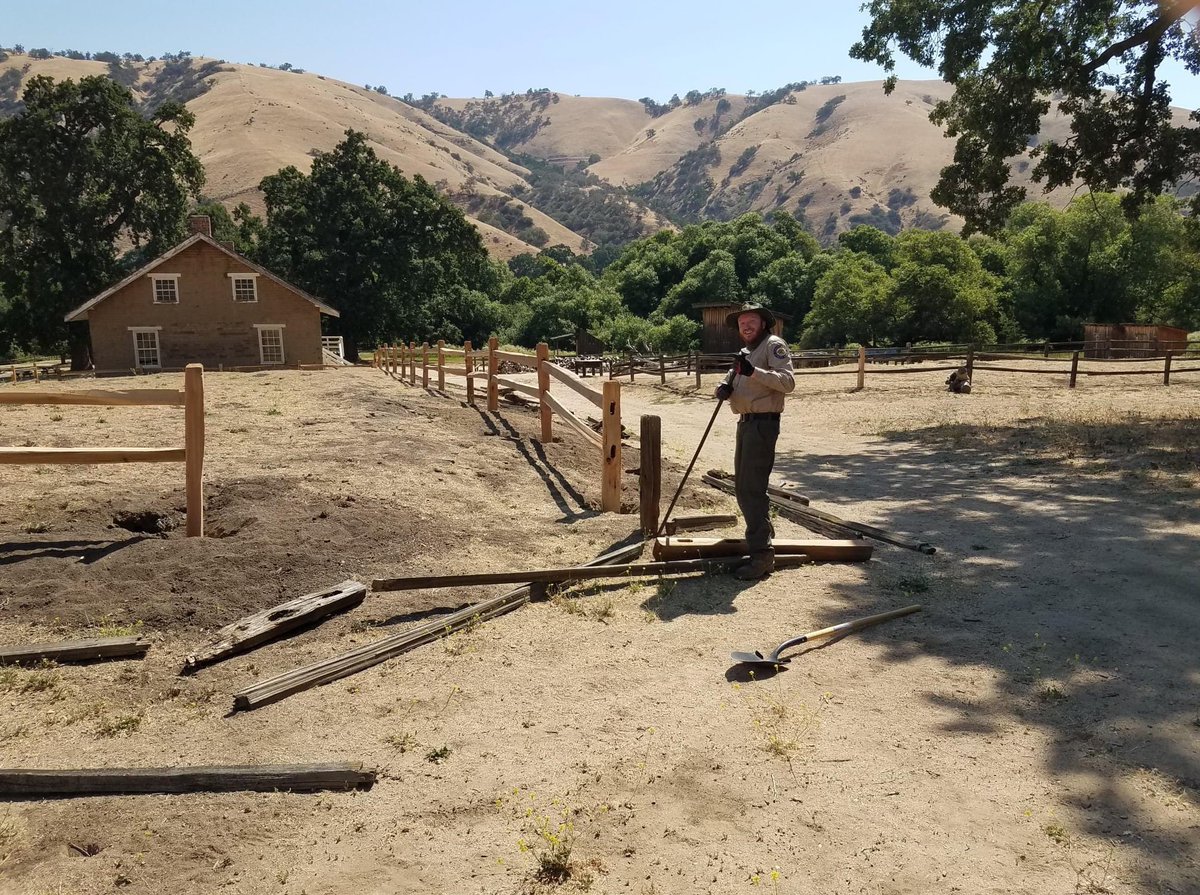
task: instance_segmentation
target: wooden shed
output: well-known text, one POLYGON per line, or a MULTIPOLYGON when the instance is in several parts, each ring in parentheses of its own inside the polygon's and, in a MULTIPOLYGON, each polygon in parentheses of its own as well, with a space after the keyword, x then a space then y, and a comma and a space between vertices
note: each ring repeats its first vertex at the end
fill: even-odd
MULTIPOLYGON (((701 336, 702 352, 707 354, 736 353, 742 346, 741 338, 736 330, 726 325, 726 318, 730 313, 741 309, 742 303, 719 302, 721 303, 702 303, 692 306, 701 311, 703 327, 701 336)), ((782 337, 784 323, 790 321, 790 316, 771 311, 777 320, 772 330, 773 334, 782 337)))
POLYGON ((1167 351, 1178 352, 1187 350, 1188 331, 1181 328, 1159 325, 1121 324, 1084 324, 1084 356, 1090 358, 1149 358, 1165 356, 1167 351))

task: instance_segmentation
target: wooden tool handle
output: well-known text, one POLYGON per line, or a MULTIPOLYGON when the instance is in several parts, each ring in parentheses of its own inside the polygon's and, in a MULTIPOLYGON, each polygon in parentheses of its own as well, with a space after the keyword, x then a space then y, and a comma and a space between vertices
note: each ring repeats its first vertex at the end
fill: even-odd
POLYGON ((917 612, 923 608, 917 603, 906 607, 865 617, 818 630, 805 635, 808 641, 841 633, 847 633, 871 626, 885 621, 917 612))

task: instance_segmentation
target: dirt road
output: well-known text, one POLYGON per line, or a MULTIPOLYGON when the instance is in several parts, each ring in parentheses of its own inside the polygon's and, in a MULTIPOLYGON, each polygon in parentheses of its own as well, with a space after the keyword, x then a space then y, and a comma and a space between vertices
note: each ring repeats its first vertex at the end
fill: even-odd
MULTIPOLYGON (((857 395, 821 376, 803 380, 787 411, 776 470, 827 509, 935 542, 934 558, 880 545, 869 565, 804 567, 748 586, 721 575, 652 584, 593 583, 334 684, 248 714, 228 716, 228 694, 239 684, 401 629, 479 594, 374 595, 346 617, 189 678, 176 677, 177 660, 196 640, 245 611, 345 577, 585 559, 631 531, 636 519, 591 513, 593 457, 571 438, 538 451, 535 413, 509 408, 491 428, 479 413, 366 371, 212 377, 211 520, 225 535, 200 546, 175 532, 136 541, 103 526, 127 503, 171 514, 181 492, 167 471, 2 469, 0 642, 96 631, 105 604, 110 626, 140 627, 155 641, 147 662, 0 672, 0 765, 36 767, 360 760, 383 771, 371 792, 316 796, 277 794, 109 798, 0 805, 0 892, 365 892, 858 893, 1182 893, 1200 890, 1200 628, 1197 380, 1152 389, 1143 376, 1070 391, 1053 382, 998 374, 969 397, 942 393, 938 377, 889 377, 857 395), (784 673, 751 678, 729 664, 730 650, 770 646, 803 630, 917 601, 926 611, 798 656, 784 673), (67 843, 98 848, 84 858, 67 843)), ((624 389, 626 427, 643 411, 660 414, 667 455, 685 463, 713 406, 682 384, 624 389)), ((63 431, 52 407, 1 414, 3 444, 87 443, 89 431, 63 431)), ((732 420, 721 421, 697 467, 732 465, 732 420)), ((142 431, 125 411, 95 411, 115 444, 142 431)), ((731 508, 732 500, 695 491, 686 509, 731 508)), ((804 536, 783 520, 780 535, 804 536)))

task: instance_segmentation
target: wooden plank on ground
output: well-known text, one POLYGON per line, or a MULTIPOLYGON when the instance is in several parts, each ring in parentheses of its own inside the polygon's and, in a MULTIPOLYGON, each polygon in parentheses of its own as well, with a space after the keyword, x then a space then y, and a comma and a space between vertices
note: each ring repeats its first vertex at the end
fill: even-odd
POLYGON ((0 646, 0 664, 35 664, 44 660, 60 662, 87 662, 114 658, 143 657, 149 648, 149 642, 139 636, 123 636, 58 642, 54 643, 0 646))
MULTIPOLYGON (((863 562, 871 559, 873 547, 861 540, 809 540, 773 539, 772 545, 777 556, 803 556, 812 561, 829 562, 863 562)), ((656 538, 653 545, 653 554, 656 559, 667 561, 744 555, 749 552, 745 541, 741 539, 725 539, 694 537, 672 536, 656 538)))
MULTIPOLYGON (((340 655, 285 672, 245 688, 234 694, 234 711, 249 710, 273 703, 295 693, 352 675, 429 642, 442 638, 468 625, 474 625, 514 610, 528 602, 531 596, 531 586, 527 585, 478 603, 395 635, 357 647, 340 655)), ((610 551, 583 565, 591 567, 624 563, 639 556, 643 548, 642 541, 610 551)))
POLYGON ((303 792, 368 788, 375 783, 375 770, 364 770, 360 762, 288 765, 209 766, 157 768, 62 769, 0 769, 0 797, 35 798, 163 793, 265 791, 286 791, 303 792))
POLYGON ((104 464, 138 462, 184 462, 186 458, 185 448, 172 449, 158 448, 106 448, 0 447, 0 464, 47 464, 51 465, 104 464))
POLYGON ((239 653, 246 652, 295 630, 360 604, 366 596, 366 585, 353 580, 347 580, 328 588, 302 596, 250 615, 219 630, 214 641, 188 655, 185 660, 182 673, 189 673, 239 653))
POLYGON ((133 389, 126 390, 34 391, 17 390, 0 394, 0 404, 30 404, 122 406, 184 405, 184 394, 182 390, 172 389, 133 389))
MULTIPOLYGON (((814 532, 835 539, 853 539, 862 538, 861 534, 844 525, 836 524, 804 512, 808 508, 794 501, 768 494, 769 501, 781 514, 814 532)), ((735 494, 735 486, 732 480, 719 478, 711 474, 705 474, 701 479, 707 484, 729 494, 735 494)))
POLYGON ((684 531, 703 531, 714 530, 735 525, 738 517, 729 513, 724 515, 706 515, 677 517, 667 522, 664 528, 665 534, 672 535, 684 531))
POLYGON ((453 587, 525 582, 562 583, 569 581, 626 577, 653 577, 671 574, 684 574, 708 571, 722 567, 728 564, 723 558, 714 560, 695 559, 592 567, 561 567, 532 570, 432 576, 418 576, 373 580, 371 589, 376 592, 423 589, 436 589, 453 587))

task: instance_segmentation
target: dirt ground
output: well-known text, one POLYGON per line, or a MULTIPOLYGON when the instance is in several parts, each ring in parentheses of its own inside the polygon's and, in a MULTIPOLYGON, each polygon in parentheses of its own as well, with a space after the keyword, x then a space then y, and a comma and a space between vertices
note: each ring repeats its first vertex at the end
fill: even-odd
MULTIPOLYGON (((802 377, 783 426, 775 475, 798 484, 817 506, 936 543, 933 558, 879 544, 870 564, 809 566, 748 585, 720 575, 641 583, 590 583, 330 685, 232 716, 230 693, 250 682, 384 636, 501 589, 372 594, 351 613, 186 678, 176 674, 187 651, 236 617, 346 578, 529 567, 586 560, 634 533, 637 515, 597 515, 598 458, 566 428, 561 444, 538 446, 536 412, 508 407, 496 418, 367 370, 208 375, 207 540, 183 538, 181 466, 0 467, 0 644, 141 631, 154 643, 146 660, 0 671, 0 766, 17 768, 361 761, 380 772, 370 792, 113 797, 0 803, 0 893, 516 893, 585 890, 608 893, 1188 893, 1200 891, 1200 595, 1195 569, 1200 537, 1200 375, 1085 379, 1071 392, 1059 378, 977 373, 975 395, 948 395, 935 374, 869 377, 866 391, 851 394, 846 377, 802 377), (925 611, 798 655, 781 674, 750 676, 730 663, 730 650, 764 648, 809 629, 919 601, 925 611), (129 512, 169 530, 133 533, 115 524, 129 512)), ((183 435, 178 408, 0 407, 0 445, 175 444, 183 435)), ((686 464, 714 405, 681 377, 664 388, 645 380, 623 390, 625 426, 636 433, 638 413, 660 414, 667 459, 686 464)), ((721 417, 697 467, 732 466, 733 420, 721 417)), ((700 488, 687 491, 682 511, 732 511, 732 500, 700 488)), ((780 536, 812 536, 780 519, 780 536)))

